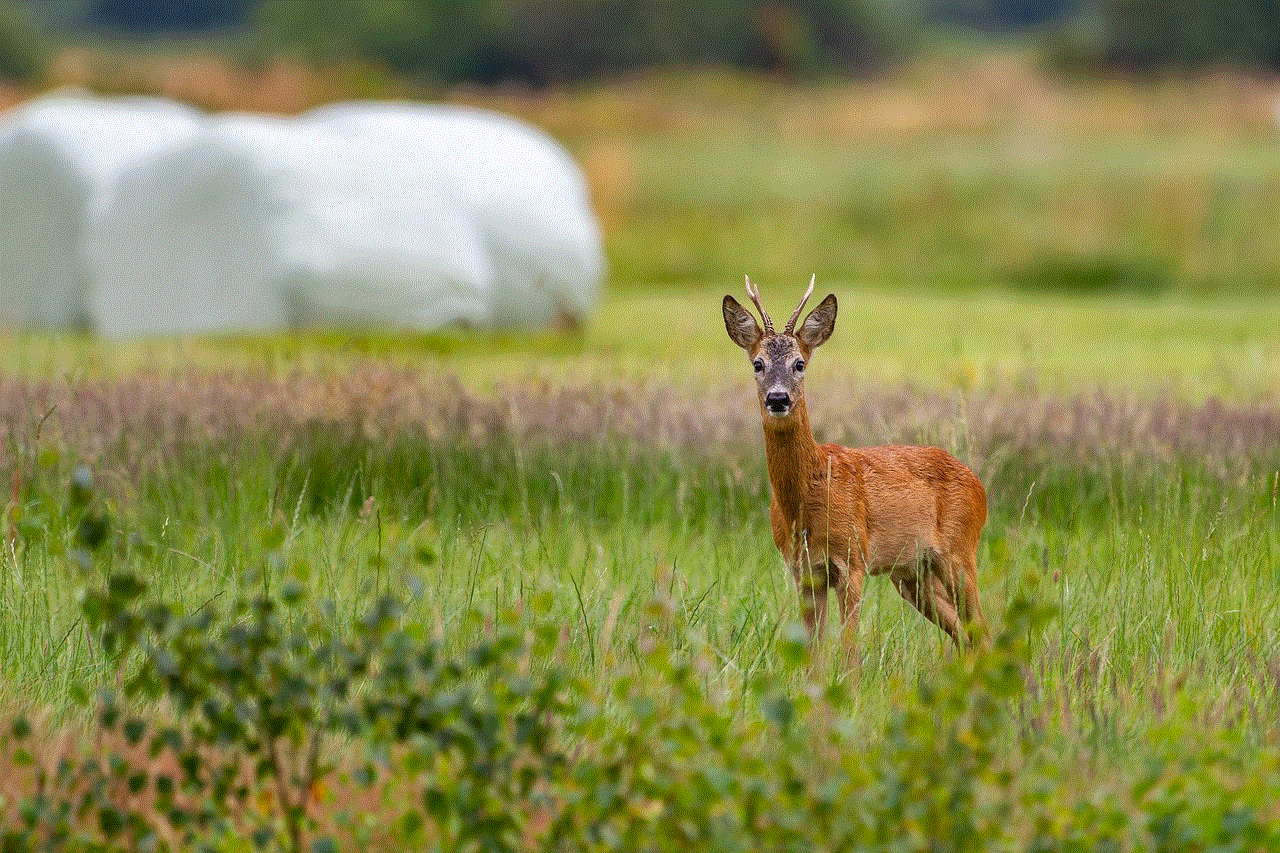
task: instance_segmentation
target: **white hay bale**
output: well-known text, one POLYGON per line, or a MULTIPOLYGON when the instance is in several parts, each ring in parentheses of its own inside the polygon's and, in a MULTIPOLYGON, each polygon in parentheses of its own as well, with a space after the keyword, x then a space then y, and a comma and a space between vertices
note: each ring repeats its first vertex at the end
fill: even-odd
POLYGON ((358 102, 325 106, 303 117, 315 124, 347 132, 362 145, 381 139, 437 170, 463 210, 474 217, 492 261, 494 276, 492 316, 496 325, 521 326, 584 321, 597 303, 605 265, 599 225, 590 206, 586 182, 578 165, 558 143, 542 132, 508 116, 471 108, 423 104, 358 102))
POLYGON ((492 272, 473 225, 455 208, 436 176, 401 147, 370 141, 362 143, 315 125, 265 116, 227 115, 211 120, 204 131, 124 173, 97 218, 85 250, 97 277, 91 300, 103 334, 113 337, 155 333, 264 331, 289 326, 384 326, 427 330, 455 321, 488 324, 492 272))
POLYGON ((72 90, 62 90, 0 114, 0 328, 78 329, 93 324, 85 303, 89 281, 80 250, 86 219, 91 217, 120 173, 165 146, 194 134, 200 123, 199 113, 170 101, 148 98, 103 98, 72 90))

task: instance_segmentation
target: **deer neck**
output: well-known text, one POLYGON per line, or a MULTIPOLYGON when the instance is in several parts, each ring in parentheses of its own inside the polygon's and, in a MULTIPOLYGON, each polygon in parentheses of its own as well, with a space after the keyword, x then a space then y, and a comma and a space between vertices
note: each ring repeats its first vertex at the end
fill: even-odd
POLYGON ((811 430, 804 401, 797 401, 790 418, 783 424, 769 423, 769 416, 765 415, 764 429, 768 472, 775 500, 787 518, 793 521, 799 519, 805 495, 819 464, 819 452, 811 430))

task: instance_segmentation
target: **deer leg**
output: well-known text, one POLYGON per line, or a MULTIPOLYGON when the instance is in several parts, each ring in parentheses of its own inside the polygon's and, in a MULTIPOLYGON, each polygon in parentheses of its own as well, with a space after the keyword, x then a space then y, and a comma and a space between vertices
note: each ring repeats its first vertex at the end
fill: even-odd
POLYGON ((958 581, 961 608, 960 612, 966 627, 971 645, 986 648, 989 644, 988 635, 979 600, 976 575, 976 554, 966 554, 960 562, 959 569, 962 576, 958 581))
POLYGON ((801 615, 812 646, 822 637, 825 625, 828 591, 828 578, 827 569, 824 565, 815 567, 805 566, 797 566, 794 570, 794 577, 800 601, 801 615))
POLYGON ((965 641, 969 646, 986 645, 986 631, 977 591, 976 574, 976 554, 962 555, 941 554, 932 563, 935 576, 940 578, 945 589, 947 600, 956 613, 959 626, 963 628, 965 641))
POLYGON ((939 572, 935 571, 929 575, 924 585, 931 595, 931 608, 934 615, 934 620, 952 639, 960 650, 967 648, 968 639, 948 582, 939 572))
POLYGON ((891 577, 895 587, 902 597, 928 619, 935 621, 930 607, 920 595, 920 574, 914 570, 910 573, 902 571, 895 571, 891 577))
POLYGON ((893 581, 900 594, 920 612, 950 636, 960 649, 965 647, 965 638, 960 629, 959 619, 954 604, 950 599, 945 583, 931 567, 932 560, 926 559, 913 569, 893 574, 893 581))
POLYGON ((920 583, 921 579, 918 573, 895 572, 892 576, 893 584, 902 597, 928 619, 934 620, 930 607, 920 595, 920 583))
POLYGON ((865 572, 856 567, 851 567, 841 572, 836 586, 838 596, 842 622, 841 637, 841 646, 845 659, 846 666, 853 669, 856 659, 856 648, 865 572))

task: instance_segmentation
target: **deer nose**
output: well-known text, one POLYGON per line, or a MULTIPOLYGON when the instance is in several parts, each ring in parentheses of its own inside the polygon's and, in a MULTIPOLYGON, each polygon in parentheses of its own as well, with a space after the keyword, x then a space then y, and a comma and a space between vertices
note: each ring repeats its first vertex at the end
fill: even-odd
POLYGON ((789 394, 783 391, 771 391, 766 394, 765 400, 765 404, 771 413, 778 414, 784 413, 790 408, 791 402, 789 394))

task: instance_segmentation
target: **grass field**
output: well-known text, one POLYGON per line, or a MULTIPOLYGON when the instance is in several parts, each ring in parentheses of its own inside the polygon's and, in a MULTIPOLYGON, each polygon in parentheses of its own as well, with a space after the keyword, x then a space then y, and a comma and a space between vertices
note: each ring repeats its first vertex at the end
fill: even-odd
POLYGON ((242 849, 255 828, 268 848, 299 849, 302 837, 381 849, 555 849, 1268 850, 1280 839, 1280 443, 1280 299, 1273 290, 1274 240, 1255 258, 1276 180, 1255 131, 1152 145, 1149 128, 1045 161, 1013 160, 987 137, 864 156, 866 140, 826 146, 723 136, 692 142, 678 123, 624 150, 628 188, 606 212, 617 276, 596 319, 580 334, 303 335, 114 343, 42 336, 6 337, 0 350, 0 435, 8 491, 0 572, 0 702, 37 722, 34 735, 6 735, 3 826, 68 850, 92 837, 123 850, 145 838, 182 848, 156 776, 182 755, 131 753, 128 731, 93 726, 94 690, 109 686, 155 727, 175 721, 212 769, 224 757, 251 781, 244 797, 216 795, 211 768, 183 801, 213 808, 212 849, 242 849), (808 395, 818 437, 854 444, 900 441, 940 444, 971 464, 986 484, 991 512, 978 556, 982 602, 1000 640, 991 656, 964 661, 884 583, 869 582, 855 675, 840 670, 824 647, 811 669, 796 632, 796 595, 769 538, 762 442, 748 366, 724 334, 718 301, 749 271, 781 315, 812 272, 841 299, 835 338, 815 356, 808 395), (1140 192, 1184 171, 1191 151, 1219 176, 1225 212, 1194 240, 1140 192), (417 703, 409 735, 335 688, 327 676, 370 635, 380 639, 353 695, 417 703), (304 753, 314 730, 330 772, 284 774, 264 745, 266 707, 285 709, 279 741, 304 753), (1056 213, 1042 224, 1028 210, 1057 211, 1084 173, 1091 244, 1071 256, 1090 269, 1054 267, 1079 224, 1056 213), (125 755, 120 777, 58 772, 61 756, 125 755), (865 218, 928 185, 934 199, 880 233, 865 218), (455 671, 408 663, 396 637, 466 663, 455 671), (381 593, 399 596, 405 609, 381 629, 362 616, 381 593), (1004 234, 1040 234, 1040 246, 1014 257, 1004 234), (262 592, 279 607, 279 618, 235 605, 262 592), (155 680, 149 693, 126 678, 146 660, 155 680), (131 646, 125 616, 154 619, 131 646), (96 811, 57 813, 88 790, 96 811), (953 245, 930 228, 972 232, 953 245), (1042 280, 1009 278, 1015 260, 1042 280), (206 623, 169 621, 152 604, 206 623), (306 797, 290 815, 290 785, 306 797))
MULTIPOLYGON (((1275 402, 1280 383, 1280 297, 1265 294, 1218 296, 1103 294, 1031 294, 992 289, 964 295, 937 290, 853 286, 839 279, 817 284, 840 298, 840 331, 821 353, 824 369, 814 380, 892 389, 905 386, 935 391, 1040 391, 1063 395, 1101 389, 1152 398, 1162 395, 1193 403, 1213 396, 1230 403, 1275 402)), ((608 294, 598 315, 580 336, 546 332, 488 334, 459 331, 409 338, 388 335, 312 334, 299 337, 160 340, 114 344, 79 338, 11 337, 0 358, 0 366, 8 375, 94 377, 151 372, 259 368, 275 373, 335 371, 370 357, 430 375, 447 375, 472 391, 487 391, 534 377, 557 384, 581 385, 595 382, 626 387, 677 384, 685 396, 696 396, 699 388, 750 390, 725 381, 730 375, 741 381, 740 355, 726 340, 718 312, 722 295, 743 293, 741 276, 696 285, 624 287, 608 294)), ((793 276, 785 280, 756 279, 776 301, 796 298, 806 282, 793 276)))
MULTIPOLYGON (((760 683, 800 692, 809 680, 846 688, 847 738, 875 739, 903 708, 903 690, 952 656, 942 637, 883 584, 868 584, 857 681, 848 681, 826 655, 813 676, 788 664, 797 602, 767 532, 767 488, 749 376, 722 332, 716 301, 701 289, 615 295, 583 340, 548 336, 498 341, 460 333, 406 340, 373 335, 348 348, 332 336, 118 345, 29 338, 8 349, 11 368, 2 391, 13 492, 1 595, 5 701, 57 726, 80 717, 71 696, 113 679, 117 660, 102 653, 75 602, 103 571, 128 571, 147 583, 150 595, 188 610, 293 580, 337 608, 335 619, 355 619, 378 591, 414 591, 402 624, 462 655, 496 617, 524 627, 553 626, 557 639, 540 664, 567 673, 616 725, 635 727, 626 690, 661 691, 678 661, 696 664, 695 689, 737 725, 751 727, 760 683), (106 520, 106 544, 88 553, 79 542, 83 513, 106 520), (93 499, 79 507, 70 487, 82 463, 94 477, 93 499)), ((979 561, 983 605, 1000 629, 1004 608, 1021 597, 1057 608, 1057 618, 1025 638, 1023 717, 1040 728, 1020 759, 1030 778, 1056 786, 1056 809, 1127 784, 1132 760, 1188 761, 1205 742, 1242 764, 1240 779, 1271 786, 1280 706, 1280 524, 1276 506, 1277 432, 1268 308, 1121 297, 891 295, 843 290, 842 328, 814 362, 812 404, 818 434, 851 443, 902 440, 942 444, 979 470, 992 501, 979 561), (929 335, 927 319, 896 336, 885 315, 902 304, 948 331, 929 335), (1101 767, 1098 788, 1074 784, 1079 767, 1101 767), (1044 329, 1036 343, 1006 338, 1007 329, 1044 329), (864 306, 878 333, 850 328, 864 306)), ((1254 816, 1272 828, 1280 816, 1264 808, 1254 816)))

